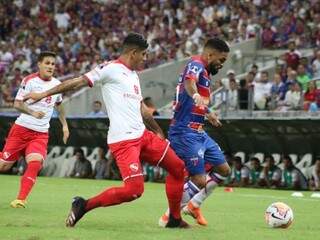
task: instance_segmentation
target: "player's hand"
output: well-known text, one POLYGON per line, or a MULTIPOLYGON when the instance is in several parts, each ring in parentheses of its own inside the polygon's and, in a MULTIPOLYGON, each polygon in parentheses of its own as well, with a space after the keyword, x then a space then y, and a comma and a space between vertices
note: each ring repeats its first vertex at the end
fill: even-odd
POLYGON ((45 113, 41 111, 32 111, 31 114, 32 116, 38 119, 42 119, 45 115, 45 113))
POLYGON ((38 93, 33 92, 26 94, 23 99, 23 101, 26 101, 30 99, 34 101, 32 102, 37 102, 46 97, 44 93, 42 92, 43 93, 38 93))
POLYGON ((222 125, 222 124, 219 120, 217 115, 215 114, 217 113, 212 112, 210 113, 209 113, 206 115, 208 119, 208 120, 213 126, 217 127, 221 127, 222 125))
POLYGON ((196 106, 204 106, 205 104, 205 102, 203 98, 199 93, 195 93, 192 98, 193 98, 194 102, 195 102, 196 106))
POLYGON ((68 127, 66 126, 64 126, 63 129, 63 140, 64 144, 66 144, 70 134, 69 131, 68 127))

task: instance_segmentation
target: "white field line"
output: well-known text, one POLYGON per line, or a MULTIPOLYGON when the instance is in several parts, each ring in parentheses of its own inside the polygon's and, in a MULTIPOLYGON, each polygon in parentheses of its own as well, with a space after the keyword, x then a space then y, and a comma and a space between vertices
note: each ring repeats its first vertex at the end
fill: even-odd
MULTIPOLYGON (((267 199, 288 199, 292 200, 292 199, 296 200, 309 201, 317 202, 316 201, 320 202, 320 199, 312 199, 308 197, 293 197, 289 196, 289 197, 280 196, 268 195, 255 194, 251 194, 233 193, 228 193, 228 194, 239 197, 250 198, 267 199)), ((227 195, 224 193, 214 193, 214 195, 227 195)))

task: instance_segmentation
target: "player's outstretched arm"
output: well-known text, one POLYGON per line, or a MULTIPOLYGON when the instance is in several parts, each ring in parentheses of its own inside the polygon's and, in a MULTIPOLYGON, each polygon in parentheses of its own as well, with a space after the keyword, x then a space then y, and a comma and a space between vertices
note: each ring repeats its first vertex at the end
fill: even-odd
POLYGON ((148 129, 152 131, 157 134, 160 138, 165 139, 165 136, 162 130, 148 110, 147 106, 142 102, 141 103, 141 112, 144 123, 148 129))
POLYGON ((24 101, 31 99, 34 101, 38 101, 48 96, 54 95, 60 93, 66 92, 72 90, 76 90, 84 86, 86 86, 88 85, 88 81, 87 80, 84 76, 80 76, 80 77, 67 80, 63 82, 55 87, 48 90, 44 92, 38 93, 32 92, 28 94, 24 97, 24 101))
POLYGON ((44 117, 45 113, 40 111, 35 111, 29 108, 23 101, 19 100, 15 100, 14 103, 14 108, 18 110, 19 112, 30 115, 36 118, 40 119, 44 117))
POLYGON ((68 139, 70 134, 69 132, 68 125, 66 120, 64 108, 63 108, 62 104, 58 104, 60 105, 55 105, 55 107, 59 114, 59 121, 60 121, 62 125, 63 137, 63 141, 65 145, 68 139))

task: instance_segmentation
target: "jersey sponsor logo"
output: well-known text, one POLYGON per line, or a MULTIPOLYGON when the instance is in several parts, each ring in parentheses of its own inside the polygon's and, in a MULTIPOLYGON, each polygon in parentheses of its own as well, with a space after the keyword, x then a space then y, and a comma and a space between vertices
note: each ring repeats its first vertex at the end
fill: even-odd
POLYGON ((137 95, 129 93, 125 93, 124 92, 123 97, 128 98, 129 98, 140 101, 141 99, 140 95, 137 95))
POLYGON ((204 150, 203 149, 199 149, 198 154, 198 155, 200 158, 204 158, 204 150))
POLYGON ((133 163, 129 165, 129 168, 132 170, 130 171, 137 172, 139 169, 139 167, 137 163, 133 163))
POLYGON ((199 67, 195 65, 189 64, 188 66, 188 70, 187 73, 191 74, 189 73, 199 74, 197 73, 201 70, 200 69, 199 67))

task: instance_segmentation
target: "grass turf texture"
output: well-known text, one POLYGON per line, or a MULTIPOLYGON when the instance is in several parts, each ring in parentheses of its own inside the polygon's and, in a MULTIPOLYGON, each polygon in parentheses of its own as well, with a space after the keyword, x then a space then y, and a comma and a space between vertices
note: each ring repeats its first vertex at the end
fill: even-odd
POLYGON ((209 222, 208 227, 201 227, 195 224, 193 219, 188 216, 183 217, 186 221, 192 224, 192 229, 182 230, 163 229, 157 226, 158 219, 167 207, 163 184, 146 183, 144 196, 133 202, 107 208, 96 209, 89 213, 78 223, 74 229, 69 229, 64 226, 64 221, 70 207, 71 197, 78 195, 87 198, 100 192, 107 187, 114 185, 120 186, 122 182, 48 178, 40 177, 28 200, 27 209, 11 209, 8 204, 16 197, 19 184, 19 178, 15 176, 0 175, 0 240, 25 240, 61 239, 72 240, 126 239, 141 240, 145 239, 168 240, 172 239, 179 240, 205 240, 234 239, 238 240, 263 239, 271 240, 282 239, 319 239, 320 233, 319 223, 320 205, 320 199, 310 199, 311 192, 305 192, 305 198, 291 198, 291 191, 286 191, 251 189, 235 189, 233 193, 224 192, 222 188, 217 188, 203 206, 203 212, 209 222), (288 229, 270 229, 264 221, 264 212, 268 205, 276 201, 283 201, 292 207, 295 219, 293 225, 288 229))

